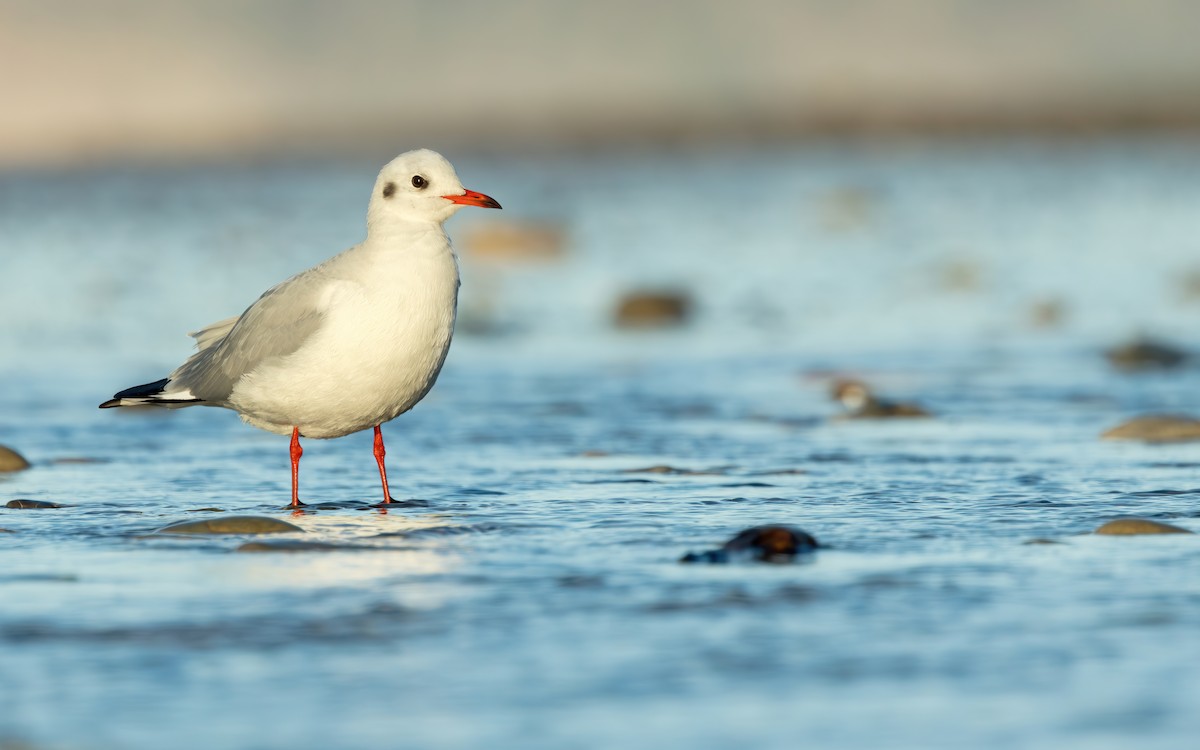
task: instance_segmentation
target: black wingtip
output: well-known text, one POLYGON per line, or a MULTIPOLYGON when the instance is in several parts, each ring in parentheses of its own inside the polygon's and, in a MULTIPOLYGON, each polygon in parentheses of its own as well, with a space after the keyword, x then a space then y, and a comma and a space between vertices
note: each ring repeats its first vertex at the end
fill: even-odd
POLYGON ((164 378, 154 382, 131 387, 114 394, 113 398, 99 405, 99 408, 110 408, 122 406, 121 400, 127 399, 150 398, 163 392, 170 378, 164 378))
POLYGON ((144 398, 153 396, 162 393, 169 381, 169 378, 164 378, 154 382, 131 387, 114 394, 113 400, 118 400, 126 398, 144 398))

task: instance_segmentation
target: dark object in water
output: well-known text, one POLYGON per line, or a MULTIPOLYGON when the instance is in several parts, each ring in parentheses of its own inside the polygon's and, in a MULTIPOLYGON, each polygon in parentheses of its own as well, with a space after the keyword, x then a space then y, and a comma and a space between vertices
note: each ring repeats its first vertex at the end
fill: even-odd
POLYGON ((302 532, 302 528, 288 522, 276 518, 256 516, 226 516, 203 520, 178 522, 158 529, 154 534, 256 534, 302 532))
POLYGON ((1149 338, 1140 337, 1128 343, 1114 347, 1105 352, 1106 359, 1116 368, 1125 371, 1137 371, 1153 369, 1167 369, 1177 367, 1185 363, 1189 357, 1188 353, 1175 346, 1149 338))
POLYGON ((697 553, 688 553, 679 560, 684 563, 726 563, 739 560, 748 560, 775 563, 790 563, 797 555, 814 552, 820 545, 815 538, 802 530, 787 526, 765 525, 744 529, 718 549, 697 553))
POLYGON ((42 509, 59 508, 66 507, 61 504, 45 501, 26 499, 15 499, 6 503, 5 507, 12 509, 42 509))
POLYGON ((896 402, 876 397, 865 384, 860 381, 848 379, 839 379, 834 381, 831 390, 832 397, 843 405, 847 410, 846 418, 884 418, 907 417, 928 417, 933 415, 922 407, 914 403, 896 402))
POLYGON ((619 302, 613 319, 618 328, 658 328, 678 326, 684 324, 690 316, 692 304, 690 297, 684 292, 665 290, 663 291, 637 291, 626 294, 619 302))

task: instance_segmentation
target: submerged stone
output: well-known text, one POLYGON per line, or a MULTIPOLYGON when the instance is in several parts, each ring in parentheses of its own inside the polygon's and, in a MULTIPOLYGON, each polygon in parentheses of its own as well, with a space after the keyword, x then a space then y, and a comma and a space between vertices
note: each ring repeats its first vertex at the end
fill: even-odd
POLYGON ((1136 535, 1159 534, 1192 534, 1192 531, 1176 526, 1147 519, 1137 518, 1119 518, 1108 522, 1097 528, 1094 533, 1101 535, 1136 535))
POLYGON ((805 531, 793 527, 774 525, 764 525, 743 530, 718 549, 699 553, 688 553, 679 560, 685 563, 725 563, 740 560, 748 560, 775 563, 785 563, 793 561, 796 556, 813 552, 820 546, 816 539, 805 531))
POLYGON ((62 508, 66 506, 61 504, 52 502, 28 499, 15 499, 6 503, 5 507, 12 509, 41 509, 62 508))
POLYGON ((270 517, 250 516, 227 516, 227 517, 196 521, 188 521, 171 524, 157 530, 154 534, 257 534, 303 532, 301 528, 288 522, 270 517))
POLYGON ((30 463, 18 452, 4 445, 0 445, 0 472, 12 472, 24 470, 30 467, 30 463))
POLYGON ((1135 417, 1100 434, 1103 439, 1126 440, 1137 440, 1154 443, 1169 442, 1180 442, 1200 440, 1200 420, 1185 415, 1169 414, 1152 414, 1135 417))
POLYGON ((1105 356, 1115 368, 1126 371, 1133 371, 1151 369, 1163 369, 1177 367, 1185 363, 1189 357, 1189 353, 1171 344, 1148 338, 1139 338, 1125 344, 1117 346, 1105 352, 1105 356))
POLYGON ((686 322, 691 312, 692 301, 685 292, 669 291, 637 291, 628 293, 619 300, 614 316, 615 325, 620 328, 655 328, 679 326, 686 322))

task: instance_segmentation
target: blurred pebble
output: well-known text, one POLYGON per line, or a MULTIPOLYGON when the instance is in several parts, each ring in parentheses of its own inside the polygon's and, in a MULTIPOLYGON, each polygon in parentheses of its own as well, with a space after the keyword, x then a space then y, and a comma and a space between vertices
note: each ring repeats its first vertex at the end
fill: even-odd
POLYGON ((30 464, 23 456, 14 450, 0 444, 0 472, 13 472, 23 470, 29 468, 30 464))
POLYGON ((787 526, 765 525, 743 530, 718 549, 699 553, 688 553, 679 560, 684 563, 725 563, 741 559, 775 563, 789 563, 798 555, 815 551, 820 545, 814 537, 802 530, 787 526))
POLYGON ((511 223, 494 221, 476 225, 464 234, 461 243, 466 253, 472 257, 494 260, 547 260, 563 257, 566 244, 566 232, 559 227, 537 223, 511 223))
POLYGON ((228 516, 228 517, 197 521, 188 521, 172 524, 157 530, 154 534, 252 534, 302 532, 301 528, 288 522, 269 517, 247 516, 228 516))
POLYGON ((43 509, 62 508, 67 506, 52 502, 27 499, 14 499, 5 505, 6 508, 15 509, 43 509))
POLYGON ((918 404, 892 401, 876 397, 864 383, 849 379, 840 379, 834 381, 831 387, 831 395, 834 400, 838 401, 847 409, 847 413, 843 418, 859 419, 909 417, 928 417, 932 415, 918 404))
POLYGON ((1113 347, 1105 352, 1106 357, 1112 366, 1122 371, 1135 371, 1153 369, 1166 369, 1181 366, 1189 357, 1188 353, 1177 347, 1154 339, 1139 337, 1127 343, 1113 347))
POLYGON ((1103 432, 1100 438, 1115 440, 1138 440, 1151 443, 1182 442, 1200 440, 1200 420, 1182 415, 1163 414, 1138 416, 1103 432))
POLYGON ((1057 328, 1063 323, 1066 313, 1065 306, 1061 300, 1051 299, 1034 302, 1030 309, 1030 323, 1037 328, 1057 328))
POLYGON ((15 532, 11 530, 6 528, 0 527, 0 533, 15 533, 15 532))
POLYGON ((1056 545, 1063 544, 1063 542, 1051 539, 1043 538, 1035 538, 1024 541, 1022 544, 1027 545, 1056 545))
POLYGON ((1191 301, 1200 300, 1200 270, 1194 269, 1183 274, 1179 282, 1178 286, 1183 298, 1191 301))
POLYGON ((1107 522, 1096 529, 1094 533, 1101 535, 1136 535, 1159 534, 1190 534, 1195 533, 1186 529, 1168 524, 1140 518, 1120 518, 1107 522))
POLYGON ((848 186, 830 190, 820 202, 822 228, 832 231, 845 231, 865 227, 871 223, 878 211, 879 197, 877 192, 863 186, 848 186))
POLYGON ((968 292, 978 290, 982 284, 982 272, 979 266, 974 262, 965 260, 957 260, 946 263, 939 271, 939 285, 943 290, 955 292, 968 292))
POLYGON ((686 293, 673 291, 634 291, 626 294, 619 300, 615 314, 615 324, 622 328, 639 328, 670 327, 682 325, 690 315, 692 304, 690 297, 686 293))

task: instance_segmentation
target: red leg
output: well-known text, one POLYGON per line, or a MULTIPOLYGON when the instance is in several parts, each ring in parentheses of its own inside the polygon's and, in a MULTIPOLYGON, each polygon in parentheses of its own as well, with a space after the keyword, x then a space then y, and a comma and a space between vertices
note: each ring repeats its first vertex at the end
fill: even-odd
POLYGON ((377 461, 380 474, 384 497, 383 503, 386 504, 393 502, 390 494, 384 459, 386 454, 380 426, 374 427, 374 455, 377 461))
POLYGON ((290 449, 292 480, 292 507, 297 507, 301 504, 298 499, 298 473, 299 461, 303 453, 299 440, 299 428, 294 426, 291 442, 290 449))

